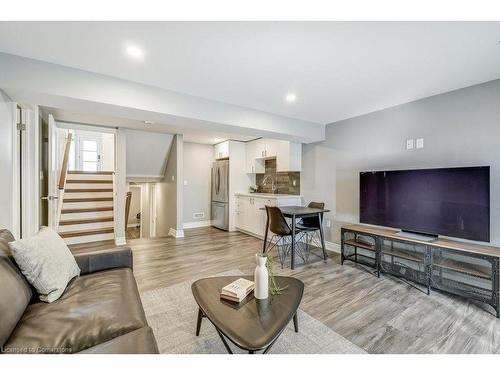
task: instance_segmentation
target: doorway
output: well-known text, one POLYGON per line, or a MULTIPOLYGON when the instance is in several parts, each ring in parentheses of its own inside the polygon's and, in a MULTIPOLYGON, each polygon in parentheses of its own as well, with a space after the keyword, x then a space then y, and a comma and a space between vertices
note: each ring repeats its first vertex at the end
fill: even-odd
POLYGON ((76 151, 77 170, 88 172, 101 171, 102 163, 101 165, 102 153, 102 136, 80 135, 78 138, 77 153, 76 151))
POLYGON ((142 222, 142 186, 138 185, 130 184, 129 189, 130 194, 131 192, 130 204, 127 217, 127 221, 126 236, 127 240, 132 239, 141 238, 143 229, 142 222))

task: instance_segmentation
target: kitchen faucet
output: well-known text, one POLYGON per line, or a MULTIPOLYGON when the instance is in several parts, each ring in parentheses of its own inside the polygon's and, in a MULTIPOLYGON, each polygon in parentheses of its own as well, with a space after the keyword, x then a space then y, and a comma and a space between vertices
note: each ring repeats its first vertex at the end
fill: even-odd
POLYGON ((265 186, 267 186, 267 183, 270 178, 271 180, 271 189, 273 194, 276 194, 277 191, 276 176, 269 174, 270 175, 266 175, 262 183, 265 186))

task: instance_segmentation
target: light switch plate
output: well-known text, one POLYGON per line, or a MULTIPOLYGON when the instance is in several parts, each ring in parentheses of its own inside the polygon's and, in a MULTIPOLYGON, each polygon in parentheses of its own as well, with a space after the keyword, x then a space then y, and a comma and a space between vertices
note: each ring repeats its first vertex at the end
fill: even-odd
POLYGON ((187 186, 188 185, 188 181, 186 180, 184 180, 184 186, 187 186))
POLYGON ((326 227, 329 228, 331 227, 331 221, 332 220, 328 219, 326 221, 326 227))
POLYGON ((417 149, 421 149, 424 148, 424 138, 419 138, 417 139, 416 140, 416 147, 417 149))
POLYGON ((414 139, 407 139, 406 142, 406 149, 409 150, 414 149, 414 139))

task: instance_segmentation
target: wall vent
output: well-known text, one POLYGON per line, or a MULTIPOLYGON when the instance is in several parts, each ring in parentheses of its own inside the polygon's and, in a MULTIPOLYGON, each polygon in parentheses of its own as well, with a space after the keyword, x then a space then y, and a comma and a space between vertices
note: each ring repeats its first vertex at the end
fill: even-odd
POLYGON ((193 219, 200 219, 205 217, 205 213, 203 212, 196 212, 198 213, 193 213, 193 219))

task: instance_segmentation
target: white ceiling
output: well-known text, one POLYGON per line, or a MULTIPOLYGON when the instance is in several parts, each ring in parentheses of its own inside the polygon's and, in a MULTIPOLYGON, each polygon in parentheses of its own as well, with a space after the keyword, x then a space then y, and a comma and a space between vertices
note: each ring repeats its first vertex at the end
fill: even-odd
POLYGON ((110 127, 119 127, 131 129, 140 130, 151 132, 173 134, 183 134, 183 138, 185 142, 201 143, 206 144, 215 144, 228 139, 243 141, 248 141, 257 138, 253 136, 231 133, 219 132, 211 130, 190 129, 190 128, 157 123, 150 124, 146 124, 142 121, 132 119, 98 115, 89 113, 81 113, 48 107, 42 107, 42 111, 47 114, 51 113, 58 122, 74 123, 88 125, 110 127))
POLYGON ((78 68, 268 112, 313 122, 328 123, 474 84, 500 78, 500 22, 38 22, 0 22, 0 51, 78 68), (124 51, 127 43, 133 43, 144 49, 144 60, 133 61, 124 51), (297 101, 292 104, 283 101, 286 92, 296 93, 297 101))

